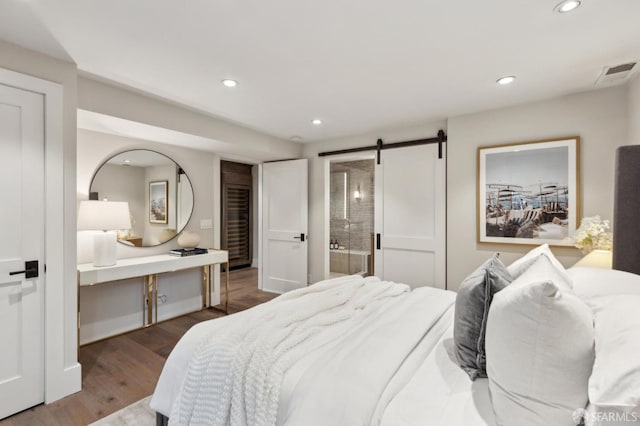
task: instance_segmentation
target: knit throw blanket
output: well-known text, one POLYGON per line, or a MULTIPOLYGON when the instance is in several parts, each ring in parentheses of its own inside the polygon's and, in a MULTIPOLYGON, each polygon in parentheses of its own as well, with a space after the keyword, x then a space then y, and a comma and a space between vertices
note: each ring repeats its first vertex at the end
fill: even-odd
POLYGON ((170 425, 276 425, 279 394, 284 375, 298 360, 309 354, 335 342, 353 323, 373 314, 384 306, 384 301, 409 292, 409 286, 381 281, 374 277, 349 276, 320 282, 308 287, 289 292, 267 303, 257 306, 235 321, 228 322, 222 327, 216 327, 202 340, 189 365, 186 376, 171 411, 170 425))

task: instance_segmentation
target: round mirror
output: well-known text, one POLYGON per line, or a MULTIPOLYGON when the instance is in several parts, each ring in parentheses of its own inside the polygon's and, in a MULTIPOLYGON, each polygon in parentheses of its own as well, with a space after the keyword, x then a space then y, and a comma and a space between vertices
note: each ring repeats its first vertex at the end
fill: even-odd
POLYGON ((183 169, 172 159, 162 154, 148 150, 131 150, 115 155, 100 166, 93 177, 90 187, 90 198, 103 200, 128 202, 131 215, 132 230, 118 231, 118 242, 132 246, 147 247, 162 244, 172 239, 184 229, 192 214, 194 197, 191 183, 183 169))

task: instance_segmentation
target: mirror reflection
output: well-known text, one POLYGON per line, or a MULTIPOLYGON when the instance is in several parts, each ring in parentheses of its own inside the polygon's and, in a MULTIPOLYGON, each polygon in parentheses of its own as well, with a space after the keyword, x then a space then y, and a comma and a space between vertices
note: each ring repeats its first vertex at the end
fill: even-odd
POLYGON ((192 214, 194 197, 191 182, 182 168, 170 158, 162 154, 148 150, 130 150, 116 155, 108 160, 96 171, 90 186, 90 198, 113 201, 128 201, 130 210, 132 229, 118 232, 118 241, 127 245, 143 247, 155 246, 169 241, 184 229, 192 214))

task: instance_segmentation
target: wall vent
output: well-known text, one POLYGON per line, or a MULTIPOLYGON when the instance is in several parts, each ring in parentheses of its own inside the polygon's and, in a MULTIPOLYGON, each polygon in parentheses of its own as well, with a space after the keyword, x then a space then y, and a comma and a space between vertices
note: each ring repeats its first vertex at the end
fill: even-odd
POLYGON ((597 85, 624 82, 628 80, 629 78, 638 67, 636 62, 631 62, 627 63, 614 66, 609 66, 605 67, 596 82, 597 85))

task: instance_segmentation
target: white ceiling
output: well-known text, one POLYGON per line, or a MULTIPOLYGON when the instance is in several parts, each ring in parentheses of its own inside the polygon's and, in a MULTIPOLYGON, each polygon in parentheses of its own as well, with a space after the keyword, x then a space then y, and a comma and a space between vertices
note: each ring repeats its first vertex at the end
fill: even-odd
POLYGON ((58 57, 72 58, 82 71, 170 99, 284 139, 298 135, 309 141, 432 121, 463 114, 593 89, 595 81, 603 67, 640 59, 640 0, 585 0, 575 12, 561 15, 552 11, 559 0, 396 0, 303 1, 299 0, 135 0, 2 0, 0 7, 0 37, 58 57), (500 88, 494 80, 505 75, 518 75, 516 83, 500 88), (239 86, 231 90, 219 84, 224 77, 239 80, 239 86), (312 118, 322 118, 323 126, 312 126, 312 118))

